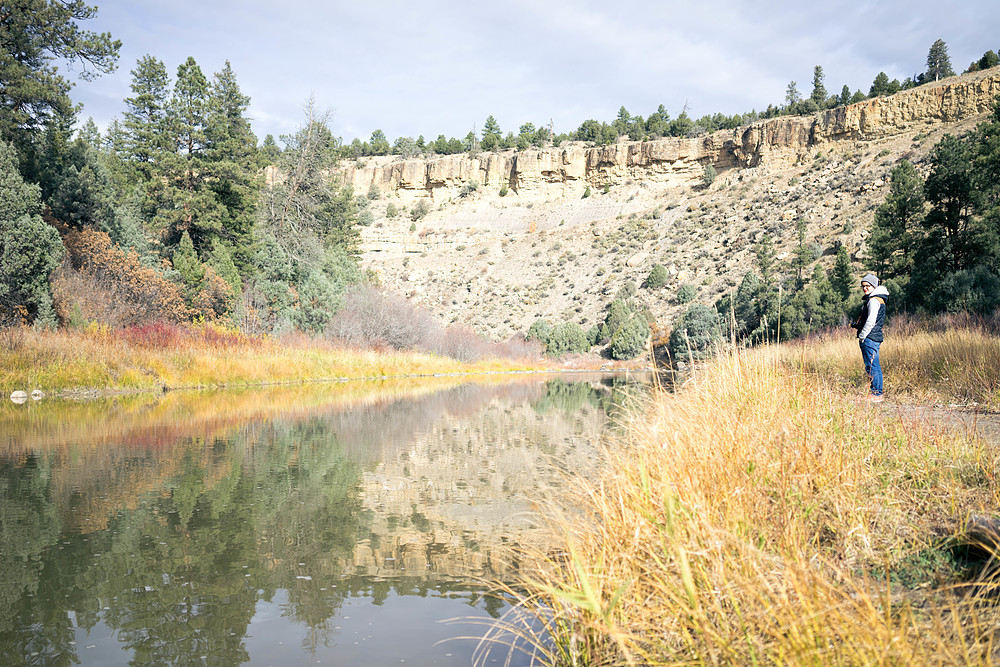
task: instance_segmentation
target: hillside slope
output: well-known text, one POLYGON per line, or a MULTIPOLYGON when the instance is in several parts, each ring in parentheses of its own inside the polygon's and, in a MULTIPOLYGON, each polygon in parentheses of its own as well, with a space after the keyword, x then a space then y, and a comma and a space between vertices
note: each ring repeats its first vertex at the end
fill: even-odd
POLYGON ((889 171, 903 157, 923 168, 927 152, 946 133, 959 134, 980 122, 1000 93, 1000 70, 995 68, 809 116, 777 118, 692 139, 671 138, 591 148, 578 144, 514 153, 447 156, 425 160, 369 158, 344 164, 341 175, 360 193, 379 192, 371 207, 376 222, 363 229, 363 264, 376 272, 385 286, 428 308, 445 322, 466 324, 496 340, 525 331, 536 318, 577 322, 586 327, 603 319, 603 310, 625 283, 640 285, 657 262, 669 268, 670 282, 663 289, 638 291, 659 322, 668 325, 682 308, 675 296, 684 283, 697 287, 696 302, 709 304, 738 285, 753 263, 755 242, 767 231, 775 238, 779 261, 797 244, 796 221, 806 220, 807 242, 823 255, 818 260, 827 267, 841 244, 847 248, 861 273, 864 243, 876 208, 884 199, 889 171), (430 212, 414 223, 409 215, 423 199, 430 212), (702 179, 707 165, 715 167, 719 176, 706 188, 702 179), (393 207, 401 213, 387 217, 393 207))

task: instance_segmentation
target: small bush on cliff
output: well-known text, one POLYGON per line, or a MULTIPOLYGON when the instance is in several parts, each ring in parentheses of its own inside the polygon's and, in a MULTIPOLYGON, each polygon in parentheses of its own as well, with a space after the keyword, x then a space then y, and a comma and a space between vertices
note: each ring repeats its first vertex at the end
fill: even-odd
POLYGON ((703 175, 703 182, 706 187, 711 186, 714 182, 717 176, 717 171, 713 165, 710 164, 705 167, 703 175))
POLYGON ((411 220, 416 221, 421 219, 427 215, 430 210, 430 207, 428 203, 425 199, 421 199, 410 213, 411 220))
POLYGON ((656 289, 664 287, 667 283, 669 275, 666 267, 661 264, 654 265, 644 283, 644 287, 651 289, 656 289))

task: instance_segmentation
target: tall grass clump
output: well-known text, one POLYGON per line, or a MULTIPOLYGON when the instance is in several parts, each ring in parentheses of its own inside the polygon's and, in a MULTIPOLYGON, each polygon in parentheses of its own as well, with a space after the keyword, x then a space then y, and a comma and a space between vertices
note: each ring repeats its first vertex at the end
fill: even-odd
MULTIPOLYGON (((879 352, 885 380, 886 395, 904 400, 936 400, 948 402, 971 403, 993 410, 1000 408, 1000 339, 996 323, 974 319, 968 316, 940 316, 931 320, 895 318, 886 329, 886 339, 879 352)), ((787 362, 828 382, 835 382, 845 389, 853 388, 865 392, 866 384, 856 338, 849 336, 837 336, 818 345, 814 340, 785 347, 787 362)))
POLYGON ((882 413, 847 396, 838 387, 787 362, 776 348, 725 354, 700 371, 674 394, 660 393, 627 426, 627 435, 606 448, 602 475, 595 479, 575 477, 560 488, 561 500, 547 502, 544 514, 557 541, 527 557, 522 580, 504 590, 521 602, 486 641, 483 659, 512 644, 527 645, 548 665, 732 664, 753 665, 987 664, 995 658, 993 638, 1000 625, 994 603, 982 595, 992 584, 982 577, 974 589, 965 584, 977 572, 950 541, 971 513, 997 511, 997 456, 975 439, 882 413))

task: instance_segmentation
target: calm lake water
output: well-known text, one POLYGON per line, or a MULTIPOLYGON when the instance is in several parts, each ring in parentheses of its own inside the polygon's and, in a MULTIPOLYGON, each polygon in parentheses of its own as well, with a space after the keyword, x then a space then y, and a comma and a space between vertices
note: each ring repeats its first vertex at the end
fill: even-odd
MULTIPOLYGON (((0 665, 300 665, 454 665, 505 664, 506 650, 477 655, 478 640, 508 605, 486 594, 486 580, 508 579, 517 572, 516 546, 545 544, 546 534, 532 523, 532 500, 543 488, 559 488, 562 470, 586 471, 595 467, 597 447, 609 438, 626 404, 646 391, 644 379, 576 375, 555 379, 523 375, 516 380, 457 384, 453 378, 377 384, 358 382, 251 391, 183 392, 79 402, 52 400, 0 406, 0 665)), ((530 664, 528 658, 516 655, 510 665, 530 664)))

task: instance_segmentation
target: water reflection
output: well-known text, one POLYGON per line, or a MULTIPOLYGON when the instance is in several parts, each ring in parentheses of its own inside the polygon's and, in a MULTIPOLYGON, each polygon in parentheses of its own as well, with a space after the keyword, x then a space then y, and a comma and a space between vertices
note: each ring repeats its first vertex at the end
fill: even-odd
POLYGON ((524 379, 518 382, 448 386, 428 381, 401 385, 339 385, 109 399, 83 404, 48 401, 38 405, 4 406, 0 415, 0 664, 263 664, 313 662, 332 664, 469 664, 475 641, 434 642, 484 631, 441 624, 448 617, 498 617, 504 603, 482 594, 481 580, 509 576, 516 568, 511 546, 546 538, 532 527, 529 500, 542 486, 559 484, 559 468, 585 470, 596 463, 596 449, 638 385, 620 378, 524 379))

